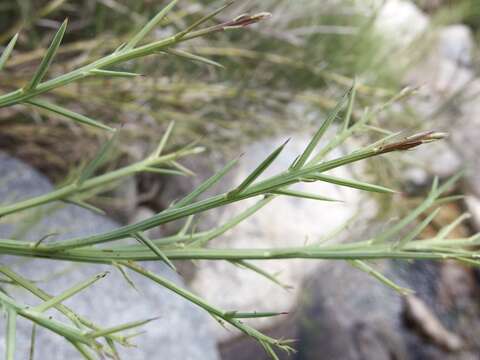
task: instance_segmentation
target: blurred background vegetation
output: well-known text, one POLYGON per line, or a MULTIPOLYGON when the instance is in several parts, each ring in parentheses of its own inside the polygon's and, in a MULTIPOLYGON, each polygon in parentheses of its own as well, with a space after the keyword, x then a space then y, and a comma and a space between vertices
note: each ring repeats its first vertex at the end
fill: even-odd
MULTIPOLYGON (((222 64, 224 68, 210 67, 166 55, 128 64, 124 70, 146 74, 144 78, 121 80, 92 79, 56 90, 50 96, 55 97, 55 102, 111 124, 124 124, 124 153, 137 158, 142 156, 148 143, 157 140, 168 122, 177 120, 177 140, 186 143, 199 139, 210 148, 232 149, 240 142, 248 142, 259 135, 266 136, 290 129, 307 128, 315 117, 307 114, 322 112, 332 107, 340 95, 351 83, 354 75, 367 80, 371 87, 364 86, 359 89, 359 104, 364 105, 387 97, 397 90, 400 70, 381 55, 381 39, 372 29, 373 15, 349 1, 325 1, 320 10, 315 1, 239 1, 218 18, 227 18, 246 11, 270 11, 275 16, 260 27, 203 38, 185 45, 189 51, 212 59, 222 64)), ((21 30, 17 51, 0 80, 0 92, 17 88, 27 81, 59 23, 68 17, 70 24, 61 49, 61 54, 51 71, 51 75, 63 73, 112 50, 164 5, 162 1, 94 0, 72 2, 57 1, 2 1, 0 8, 0 43, 4 44, 12 35, 21 30)), ((85 158, 85 152, 94 151, 100 134, 41 112, 33 112, 18 107, 2 111, 0 121, 0 139, 2 146, 44 171, 56 180, 62 178, 67 170, 85 158), (67 145, 62 141, 66 136, 71 140, 67 145)), ((218 1, 182 1, 154 36, 159 37, 183 28, 193 20, 223 4, 218 1)))
MULTIPOLYGON (((429 42, 422 39, 405 49, 393 49, 388 37, 376 30, 375 20, 384 1, 324 0, 320 7, 316 0, 237 1, 217 18, 217 22, 248 11, 268 11, 274 14, 269 21, 242 31, 219 34, 189 42, 179 47, 221 63, 224 67, 208 66, 166 54, 125 64, 121 69, 146 75, 133 79, 90 79, 54 90, 47 96, 55 103, 112 125, 123 127, 120 151, 114 166, 141 159, 159 138, 170 121, 176 120, 176 146, 199 141, 208 148, 231 157, 241 144, 262 137, 314 127, 323 113, 333 107, 339 97, 356 77, 359 84, 355 117, 361 116, 360 109, 384 102, 401 89, 405 71, 421 57, 429 42)), ((56 29, 65 18, 69 18, 69 26, 58 56, 50 71, 50 76, 59 75, 112 51, 165 5, 165 1, 101 0, 70 1, 66 0, 4 0, 0 5, 0 44, 5 44, 15 33, 20 32, 15 54, 0 78, 0 92, 6 92, 18 88, 28 81, 56 29)), ((32 164, 56 182, 61 181, 84 160, 92 157, 105 138, 101 132, 74 124, 44 111, 17 106, 0 111, 0 148, 32 164)), ((477 0, 416 0, 417 4, 432 17, 432 28, 458 22, 468 23, 479 35, 480 25, 480 7, 477 0)), ((224 1, 204 1, 183 0, 152 36, 159 38, 183 28, 199 17, 223 5, 224 1)), ((389 130, 420 129, 425 126, 411 107, 400 105, 384 116, 389 130)), ((392 166, 385 159, 375 160, 373 176, 393 187, 392 166)))

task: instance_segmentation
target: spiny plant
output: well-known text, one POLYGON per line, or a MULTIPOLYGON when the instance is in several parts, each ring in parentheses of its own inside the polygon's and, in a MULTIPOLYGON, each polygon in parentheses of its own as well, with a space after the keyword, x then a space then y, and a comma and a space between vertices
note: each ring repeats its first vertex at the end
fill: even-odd
MULTIPOLYGON (((325 173, 330 170, 380 155, 409 149, 444 138, 446 134, 430 131, 398 139, 398 134, 390 134, 374 143, 337 158, 327 159, 327 155, 353 135, 371 129, 370 124, 382 110, 410 93, 406 90, 375 109, 366 109, 360 119, 353 121, 352 115, 357 87, 355 83, 343 96, 323 122, 304 150, 286 170, 262 180, 258 179, 277 158, 288 143, 281 144, 238 185, 228 191, 198 200, 235 167, 240 159, 234 159, 184 197, 148 219, 95 235, 52 241, 45 235, 34 242, 0 239, 0 254, 31 258, 108 264, 120 270, 129 284, 133 285, 127 271, 137 273, 181 296, 204 310, 220 323, 234 328, 255 339, 273 359, 278 359, 277 350, 292 351, 292 341, 272 338, 246 324, 243 319, 277 316, 281 313, 246 311, 242 309, 221 309, 165 278, 142 267, 137 261, 162 261, 175 271, 174 260, 208 260, 227 261, 241 266, 279 283, 275 276, 252 264, 248 260, 272 260, 300 258, 345 260, 403 294, 409 291, 395 284, 368 264, 368 260, 381 259, 452 259, 477 266, 479 254, 471 248, 480 243, 479 235, 461 239, 444 239, 461 220, 455 221, 430 239, 419 240, 419 234, 434 219, 435 211, 419 224, 412 226, 420 215, 454 198, 443 196, 461 174, 440 185, 436 179, 427 198, 406 216, 372 238, 352 243, 332 244, 321 242, 295 247, 256 249, 212 248, 209 243, 256 212, 279 196, 287 196, 324 201, 334 200, 319 194, 298 191, 290 188, 293 184, 323 181, 368 192, 392 194, 394 190, 366 182, 336 177, 325 173), (249 198, 259 198, 258 202, 223 224, 203 232, 191 227, 192 217, 205 211, 241 201, 249 198), (176 234, 157 239, 149 238, 147 230, 182 218, 186 225, 176 234), (319 150, 319 142, 337 118, 342 118, 338 133, 319 150), (116 244, 121 239, 136 239, 136 244, 116 244)), ((30 81, 22 88, 0 96, 0 108, 19 104, 42 108, 80 123, 114 133, 111 138, 72 182, 46 194, 0 206, 0 218, 57 201, 70 202, 89 208, 88 200, 90 196, 122 178, 142 172, 182 175, 189 172, 177 160, 200 152, 203 148, 193 145, 164 155, 165 148, 173 130, 173 122, 168 128, 155 150, 146 159, 113 171, 98 175, 99 168, 107 159, 119 131, 93 119, 41 99, 42 95, 67 84, 91 77, 134 77, 139 75, 118 70, 115 66, 125 62, 162 52, 201 61, 208 64, 213 62, 198 55, 176 51, 174 47, 181 42, 218 32, 245 27, 269 17, 267 13, 241 15, 229 21, 203 28, 198 28, 219 13, 223 8, 200 19, 182 31, 158 41, 140 44, 176 4, 174 0, 141 29, 137 34, 110 54, 80 68, 46 81, 45 76, 60 46, 67 24, 63 23, 30 81)), ((8 283, 22 288, 44 301, 36 306, 29 306, 0 289, 0 304, 6 315, 6 359, 14 360, 16 340, 16 319, 22 317, 63 337, 72 344, 85 359, 107 356, 120 359, 117 345, 130 346, 130 336, 124 332, 137 328, 155 319, 146 319, 106 328, 66 307, 63 302, 105 277, 104 272, 86 280, 57 295, 49 294, 29 280, 0 263, 0 272, 8 283), (71 322, 61 322, 45 315, 48 309, 55 309, 66 316, 71 322)), ((17 38, 17 34, 10 42, 0 58, 0 71, 11 56, 17 38)))

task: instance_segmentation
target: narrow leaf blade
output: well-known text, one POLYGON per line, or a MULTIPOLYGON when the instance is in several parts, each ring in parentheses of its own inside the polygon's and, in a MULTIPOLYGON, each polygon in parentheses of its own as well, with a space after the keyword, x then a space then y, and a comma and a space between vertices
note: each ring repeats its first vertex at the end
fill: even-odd
POLYGON ((227 317, 240 319, 238 318, 259 318, 274 317, 289 314, 286 312, 244 312, 230 311, 232 312, 228 312, 224 315, 227 317))
POLYGON ((16 336, 16 323, 17 313, 13 307, 7 306, 7 312, 6 335, 6 360, 15 360, 16 336))
POLYGON ((238 163, 239 159, 238 158, 229 162, 220 170, 201 184, 194 190, 189 194, 174 205, 173 208, 178 208, 189 204, 195 200, 196 198, 209 189, 219 181, 238 163))
POLYGON ((315 194, 310 193, 301 191, 286 189, 282 189, 278 190, 272 191, 273 194, 282 195, 301 198, 308 199, 323 201, 336 202, 341 202, 341 200, 337 200, 332 198, 322 196, 315 194))
POLYGON ((104 77, 112 77, 129 78, 141 76, 141 74, 128 72, 118 71, 106 70, 98 69, 94 69, 89 72, 93 75, 104 77))
POLYGON ((349 89, 345 95, 341 99, 337 104, 333 110, 329 113, 327 117, 323 123, 312 138, 307 146, 304 151, 298 159, 292 166, 292 170, 301 169, 305 164, 318 144, 322 137, 335 119, 340 111, 341 111, 346 101, 351 95, 353 89, 349 89))
POLYGON ((77 181, 77 185, 82 185, 85 181, 91 177, 98 168, 98 167, 102 165, 107 157, 113 145, 116 141, 118 132, 115 132, 113 136, 103 145, 95 157, 85 168, 80 175, 77 181))
POLYGON ((63 292, 59 295, 51 298, 43 303, 31 309, 40 313, 58 305, 67 299, 75 295, 93 284, 98 281, 104 278, 108 275, 108 272, 102 272, 70 288, 63 292))
POLYGON ((163 51, 166 53, 190 60, 221 68, 225 67, 221 64, 217 62, 207 58, 188 52, 184 50, 176 49, 170 49, 163 51))
POLYGON ((321 181, 332 183, 337 185, 359 189, 364 191, 381 193, 392 194, 397 193, 396 191, 379 185, 371 184, 354 180, 340 178, 329 175, 320 174, 316 174, 311 178, 321 181))
POLYGON ((396 248, 401 249, 403 248, 411 241, 415 239, 431 222, 438 214, 440 210, 439 208, 438 208, 430 214, 408 234, 400 240, 396 246, 393 247, 396 248))
POLYGON ((130 40, 127 43, 120 51, 127 51, 133 49, 138 43, 144 39, 146 35, 152 31, 164 18, 172 9, 176 4, 179 0, 173 0, 166 6, 154 17, 150 21, 130 40))
POLYGON ((132 234, 139 242, 144 244, 145 245, 164 261, 172 270, 177 271, 174 265, 173 264, 163 252, 156 246, 154 242, 149 239, 148 237, 143 234, 139 233, 132 234))
POLYGON ((395 283, 384 275, 378 271, 374 269, 369 265, 363 261, 357 260, 353 260, 348 262, 356 268, 363 271, 378 280, 385 285, 391 288, 395 291, 402 295, 407 295, 413 293, 413 291, 409 289, 400 286, 395 283))
POLYGON ((106 130, 111 132, 115 132, 115 129, 112 128, 88 117, 77 113, 57 105, 52 104, 42 100, 34 99, 29 99, 26 103, 52 112, 61 115, 79 123, 95 127, 104 130, 106 130))
POLYGON ((165 133, 160 141, 158 146, 155 151, 153 155, 154 158, 159 157, 164 149, 173 130, 175 124, 176 123, 172 121, 168 126, 165 132, 165 133))
POLYGON ((88 334, 89 337, 94 338, 103 337, 108 335, 117 333, 123 331, 139 327, 144 325, 150 322, 154 321, 158 319, 157 317, 153 318, 143 320, 135 321, 104 329, 96 331, 93 331, 88 334))
POLYGON ((72 204, 90 211, 97 214, 102 215, 106 215, 105 211, 93 205, 89 204, 86 202, 78 199, 74 199, 70 198, 71 199, 66 199, 62 201, 66 203, 72 204))
POLYGON ((13 50, 15 45, 18 38, 18 32, 10 41, 2 54, 0 58, 0 71, 3 69, 11 54, 13 50))
POLYGON ((353 112, 353 107, 355 102, 356 94, 356 79, 354 79, 351 91, 351 93, 348 99, 347 111, 344 118, 343 126, 342 131, 346 131, 348 128, 350 124, 353 112))
POLYGON ((211 19, 228 7, 233 4, 234 1, 229 1, 231 2, 228 2, 224 5, 210 13, 201 18, 176 35, 176 39, 179 40, 186 36, 186 35, 194 30, 207 21, 211 19))
POLYGON ((161 168, 151 167, 152 166, 148 166, 143 168, 143 171, 160 174, 169 175, 171 175, 186 176, 190 174, 185 174, 184 172, 177 170, 161 168))
POLYGON ((68 21, 66 18, 55 35, 50 46, 49 47, 45 55, 37 69, 29 84, 27 85, 27 89, 31 90, 35 89, 42 80, 48 70, 53 59, 56 54, 65 33, 68 21))
POLYGON ((229 193, 230 196, 241 193, 244 190, 258 178, 273 162, 279 155, 287 144, 289 140, 287 140, 280 146, 275 150, 261 163, 254 170, 240 185, 229 193))
POLYGON ((240 266, 255 272, 260 275, 286 290, 288 290, 292 288, 292 286, 282 283, 274 274, 270 274, 270 273, 251 263, 244 260, 240 260, 236 261, 230 261, 232 264, 240 266))

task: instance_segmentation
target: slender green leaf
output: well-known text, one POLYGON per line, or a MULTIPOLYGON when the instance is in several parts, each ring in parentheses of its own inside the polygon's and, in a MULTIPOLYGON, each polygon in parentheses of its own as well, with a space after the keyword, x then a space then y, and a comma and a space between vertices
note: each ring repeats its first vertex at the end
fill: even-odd
POLYGON ((94 173, 105 161, 110 153, 110 151, 116 141, 118 136, 118 132, 115 132, 108 141, 104 144, 102 146, 98 152, 93 160, 89 162, 87 166, 83 169, 77 181, 76 182, 77 186, 81 186, 85 181, 92 177, 94 173))
POLYGON ((225 314, 225 317, 235 318, 239 319, 240 318, 259 318, 274 317, 288 314, 288 312, 246 312, 230 311, 225 314))
POLYGON ((441 209, 437 209, 434 211, 412 230, 411 232, 401 239, 395 247, 400 249, 405 247, 408 243, 416 238, 431 222, 438 214, 440 210, 441 209))
POLYGON ((342 186, 349 187, 371 192, 385 193, 390 194, 396 193, 396 191, 382 186, 367 183, 349 179, 345 179, 323 174, 318 173, 310 177, 316 180, 327 182, 342 186))
POLYGON ((156 246, 154 242, 149 239, 148 237, 141 233, 136 233, 132 236, 136 239, 141 243, 145 245, 164 261, 172 270, 176 271, 176 269, 174 265, 173 264, 163 252, 156 246))
POLYGON ((64 21, 55 35, 50 46, 47 51, 30 82, 25 89, 34 90, 44 77, 53 59, 56 54, 65 33, 66 27, 67 27, 68 19, 64 21))
POLYGON ((464 198, 465 200, 465 195, 451 195, 453 196, 448 196, 440 198, 435 201, 435 205, 438 206, 444 205, 445 204, 463 200, 464 198))
POLYGON ((174 55, 185 59, 194 61, 221 68, 225 67, 221 64, 217 62, 207 58, 188 52, 184 50, 176 49, 168 49, 164 51, 164 52, 168 54, 174 55))
POLYGON ((29 356, 29 360, 34 360, 35 351, 36 337, 36 328, 37 328, 36 324, 33 324, 32 327, 31 338, 29 356))
POLYGON ((7 306, 7 311, 6 334, 6 360, 15 360, 16 335, 16 325, 17 313, 13 307, 7 306))
POLYGON ((328 144, 320 149, 316 155, 312 157, 307 165, 319 163, 329 153, 334 149, 337 148, 354 133, 363 129, 365 124, 370 120, 370 113, 368 108, 366 108, 361 117, 354 125, 349 127, 345 130, 336 135, 328 144))
POLYGON ((318 144, 322 137, 335 119, 336 119, 338 114, 343 108, 345 103, 352 93, 352 89, 349 89, 346 93, 336 105, 334 109, 330 112, 325 120, 321 126, 314 135, 302 154, 291 167, 292 171, 303 167, 318 144))
POLYGON ((179 236, 183 236, 186 234, 192 223, 194 218, 194 215, 192 215, 188 217, 185 223, 182 227, 177 234, 179 236))
POLYGON ((332 198, 322 196, 306 192, 294 190, 286 189, 279 189, 281 190, 276 190, 272 191, 272 194, 289 196, 294 197, 317 200, 322 201, 337 202, 341 202, 341 200, 337 200, 332 198))
POLYGON ((452 177, 440 187, 438 177, 435 177, 429 194, 425 200, 400 221, 378 236, 374 238, 374 243, 380 243, 392 238, 399 233, 403 229, 411 223, 421 214, 434 205, 438 197, 447 190, 462 176, 463 176, 463 172, 459 172, 459 173, 452 177))
POLYGON ((278 356, 273 349, 271 345, 263 341, 260 341, 260 343, 264 349, 266 353, 270 356, 272 360, 280 360, 278 356))
POLYGON ((151 155, 155 158, 158 158, 161 154, 164 149, 173 130, 175 123, 173 120, 172 122, 170 122, 166 130, 164 135, 163 135, 161 140, 153 155, 151 155))
POLYGON ((74 341, 70 340, 69 340, 76 349, 85 360, 97 360, 97 359, 84 345, 74 341))
POLYGON ((97 214, 104 215, 106 214, 105 211, 99 208, 84 201, 76 199, 64 199, 63 202, 67 203, 72 204, 90 211, 97 214))
POLYGON ((174 205, 173 208, 177 208, 185 206, 191 203, 203 193, 209 189, 219 181, 238 163, 239 159, 238 158, 229 162, 220 170, 208 179, 201 184, 189 194, 174 205))
POLYGON ((141 76, 141 74, 128 72, 116 71, 108 70, 94 69, 90 71, 91 74, 95 76, 108 77, 112 77, 129 78, 141 76))
POLYGON ((250 185, 270 166, 283 150, 285 146, 286 146, 290 139, 287 140, 275 150, 263 161, 253 171, 241 184, 229 193, 229 196, 233 196, 239 194, 243 191, 250 185))
POLYGON ((355 104, 356 92, 356 80, 355 78, 352 86, 351 93, 348 100, 347 111, 345 115, 343 124, 342 131, 346 131, 349 127, 351 120, 353 112, 354 102, 355 104))
POLYGON ((175 35, 176 40, 178 41, 184 37, 202 24, 211 19, 221 12, 226 8, 233 4, 234 1, 229 1, 231 2, 228 2, 224 5, 210 13, 201 18, 189 26, 184 30, 175 35))
POLYGON ((396 284, 385 276, 373 268, 363 261, 357 260, 353 260, 348 262, 355 267, 374 277, 375 278, 385 285, 391 288, 402 295, 407 295, 413 293, 413 291, 409 289, 400 286, 396 284))
POLYGON ((110 337, 106 337, 105 339, 111 351, 111 355, 114 360, 121 360, 120 357, 120 356, 115 343, 110 337))
POLYGON ((63 292, 59 295, 51 298, 43 303, 33 308, 32 307, 32 311, 39 312, 39 313, 44 312, 49 309, 56 306, 64 301, 69 298, 75 295, 93 284, 99 280, 105 278, 108 274, 108 272, 103 272, 96 275, 70 288, 63 292))
POLYGON ((48 238, 50 237, 57 236, 60 234, 58 233, 50 233, 45 235, 40 238, 34 243, 33 248, 36 248, 41 244, 48 238))
POLYGON ((443 227, 439 232, 436 237, 438 240, 442 240, 446 238, 453 230, 463 222, 468 219, 471 218, 471 214, 465 213, 464 213, 452 222, 446 226, 443 227))
POLYGON ((271 274, 268 272, 255 265, 250 262, 243 260, 237 260, 233 261, 229 261, 233 264, 250 270, 253 271, 269 280, 275 284, 281 287, 286 290, 288 290, 292 288, 292 286, 285 284, 278 279, 275 274, 271 274))
POLYGON ((138 289, 132 279, 130 278, 128 274, 122 266, 116 262, 114 260, 112 263, 115 268, 119 271, 122 276, 131 287, 138 292, 138 289))
POLYGON ((85 116, 64 108, 57 105, 52 104, 42 100, 34 99, 30 99, 25 103, 50 111, 68 118, 72 120, 83 124, 88 125, 105 130, 112 131, 110 132, 115 132, 115 129, 112 128, 97 121, 85 116))
POLYGON ((176 4, 179 0, 173 0, 166 6, 141 29, 134 37, 130 39, 127 43, 120 51, 124 52, 132 49, 136 47, 145 37, 147 35, 159 24, 172 9, 176 4))
POLYGON ((10 41, 4 51, 0 57, 0 71, 2 71, 12 52, 16 43, 19 34, 17 33, 10 41))
POLYGON ((205 245, 209 241, 218 237, 226 232, 230 229, 236 226, 244 220, 248 218, 267 204, 275 197, 272 196, 266 196, 265 198, 257 202, 257 203, 243 211, 241 213, 234 217, 224 224, 209 231, 204 235, 193 241, 188 246, 201 246, 205 245))
POLYGON ((152 166, 147 166, 143 168, 143 171, 160 174, 169 175, 188 176, 184 172, 177 170, 161 168, 151 167, 152 166))
POLYGON ((195 176, 195 173, 186 167, 176 161, 171 161, 170 164, 174 167, 178 169, 179 171, 183 172, 184 175, 191 176, 195 176))
POLYGON ((143 320, 135 321, 119 325, 108 328, 102 329, 97 331, 93 331, 87 334, 88 337, 95 338, 102 337, 113 334, 123 331, 139 327, 144 325, 150 322, 154 321, 158 319, 158 316, 153 318, 143 320))

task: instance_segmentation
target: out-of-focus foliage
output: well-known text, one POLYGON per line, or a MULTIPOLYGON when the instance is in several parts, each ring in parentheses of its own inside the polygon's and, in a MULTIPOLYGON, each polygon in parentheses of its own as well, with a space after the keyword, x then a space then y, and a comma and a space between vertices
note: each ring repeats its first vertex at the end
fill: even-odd
MULTIPOLYGON (((374 12, 360 8, 350 1, 327 0, 320 4, 316 1, 302 0, 300 5, 298 1, 255 1, 237 2, 218 17, 216 21, 245 11, 268 10, 274 14, 267 25, 240 32, 231 32, 191 42, 181 48, 224 64, 224 68, 208 66, 168 55, 147 59, 124 66, 122 70, 146 74, 146 78, 109 80, 100 78, 61 88, 51 94, 59 104, 114 125, 122 123, 128 135, 124 143, 137 144, 124 150, 138 159, 151 139, 163 130, 169 121, 175 120, 182 141, 188 142, 208 134, 209 145, 227 144, 227 150, 232 141, 249 141, 258 134, 266 136, 287 128, 309 127, 309 122, 304 115, 310 111, 324 111, 332 107, 340 92, 350 85, 355 74, 374 87, 359 87, 359 103, 363 105, 382 99, 392 93, 384 89, 395 84, 396 72, 390 70, 388 61, 378 55, 382 43, 372 29, 374 12)), ((0 91, 4 92, 23 85, 32 74, 50 40, 53 30, 68 16, 69 26, 59 56, 50 71, 50 76, 61 74, 115 48, 165 4, 157 1, 105 0, 73 1, 7 1, 0 4, 0 41, 4 46, 12 35, 20 30, 20 37, 6 73, 0 80, 0 91)), ((78 142, 97 143, 97 135, 75 127, 45 113, 24 112, 20 106, 0 114, 0 141, 13 151, 53 174, 79 162, 78 152, 65 150, 57 140, 67 135, 73 140, 71 146, 78 142), (35 137, 29 125, 32 121, 36 122, 35 137)), ((192 1, 183 0, 154 33, 154 37, 170 34, 222 4, 218 1, 192 1)), ((90 148, 83 143, 79 148, 90 148)))

